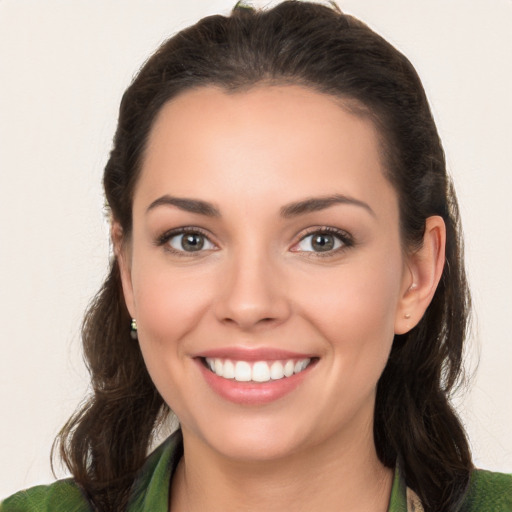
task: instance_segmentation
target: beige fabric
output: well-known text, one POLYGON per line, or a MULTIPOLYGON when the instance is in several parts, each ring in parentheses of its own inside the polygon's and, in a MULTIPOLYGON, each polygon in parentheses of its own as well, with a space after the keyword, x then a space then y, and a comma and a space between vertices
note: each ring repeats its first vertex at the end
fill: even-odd
POLYGON ((416 493, 409 488, 407 487, 406 491, 407 507, 407 512, 424 512, 424 509, 419 498, 416 493))

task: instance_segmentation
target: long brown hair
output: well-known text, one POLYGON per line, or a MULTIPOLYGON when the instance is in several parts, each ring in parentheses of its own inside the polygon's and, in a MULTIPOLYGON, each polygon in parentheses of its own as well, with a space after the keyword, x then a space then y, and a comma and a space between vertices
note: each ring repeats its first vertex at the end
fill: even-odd
MULTIPOLYGON (((210 16, 172 37, 146 62, 122 98, 114 144, 104 174, 105 193, 113 218, 120 223, 126 237, 131 233, 133 195, 151 126, 163 105, 184 90, 213 84, 233 92, 261 83, 298 84, 347 100, 371 117, 378 127, 386 161, 386 172, 399 197, 402 241, 409 250, 421 244, 427 216, 441 215, 447 228, 446 262, 440 284, 424 317, 412 331, 395 337, 389 360, 378 384, 373 435, 379 457, 390 468, 399 462, 408 485, 418 493, 427 512, 455 510, 468 484, 472 463, 465 433, 449 402, 450 393, 459 379, 469 306, 469 294, 465 277, 457 203, 451 182, 447 175, 443 151, 421 82, 407 58, 364 24, 334 8, 305 2, 287 1, 265 12, 237 5, 229 17, 210 16)), ((77 481, 99 510, 123 510, 135 475, 144 461, 155 427, 169 411, 147 373, 138 345, 130 337, 130 318, 124 302, 117 262, 113 259, 108 277, 86 313, 82 331, 85 356, 91 376, 92 394, 62 429, 57 441, 60 454, 77 481)))

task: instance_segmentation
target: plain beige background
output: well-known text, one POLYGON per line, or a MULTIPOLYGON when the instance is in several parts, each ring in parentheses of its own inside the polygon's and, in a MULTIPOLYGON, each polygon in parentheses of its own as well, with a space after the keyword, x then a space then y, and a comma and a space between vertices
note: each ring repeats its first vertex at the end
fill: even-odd
MULTIPOLYGON (((80 355, 79 330, 82 312, 104 277, 109 255, 108 228, 104 217, 100 180, 114 131, 120 97, 135 71, 163 39, 207 14, 228 13, 235 0, 0 0, 0 339, 2 350, 0 360, 0 498, 24 487, 52 480, 48 457, 53 437, 87 390, 87 375, 80 355)), ((450 169, 458 191, 466 236, 468 270, 474 296, 475 326, 469 357, 473 369, 480 350, 480 367, 470 392, 456 402, 469 432, 477 466, 512 472, 512 339, 508 326, 512 313, 512 93, 512 31, 512 0, 339 0, 342 9, 361 18, 404 52, 413 61, 426 87, 444 144, 450 169)))

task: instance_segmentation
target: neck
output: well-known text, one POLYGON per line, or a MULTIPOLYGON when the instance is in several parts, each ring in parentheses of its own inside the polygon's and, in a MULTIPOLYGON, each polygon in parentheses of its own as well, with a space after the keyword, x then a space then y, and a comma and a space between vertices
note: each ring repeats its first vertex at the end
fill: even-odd
POLYGON ((351 435, 351 443, 344 443, 339 439, 332 439, 322 444, 278 460, 249 462, 227 459, 184 432, 184 457, 177 468, 171 491, 171 512, 178 512, 235 512, 298 510, 321 510, 325 512, 363 511, 368 512, 387 512, 394 472, 379 462, 374 445, 371 425, 367 432, 361 432, 356 440, 351 435))

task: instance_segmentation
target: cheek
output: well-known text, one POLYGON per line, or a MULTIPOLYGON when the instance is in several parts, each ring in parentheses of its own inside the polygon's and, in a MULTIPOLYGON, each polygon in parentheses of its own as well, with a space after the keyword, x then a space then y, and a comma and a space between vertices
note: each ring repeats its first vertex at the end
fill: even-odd
POLYGON ((184 388, 184 383, 190 382, 192 369, 190 365, 184 364, 187 360, 190 347, 188 340, 194 336, 187 336, 195 331, 211 300, 210 291, 214 287, 205 283, 206 276, 197 270, 177 271, 164 264, 152 261, 148 258, 143 262, 150 262, 142 266, 135 266, 132 276, 139 342, 145 363, 152 380, 166 402, 183 422, 188 418, 187 394, 184 388))
POLYGON ((197 326, 198 319, 202 316, 210 301, 207 282, 204 273, 191 268, 186 271, 175 272, 166 265, 148 264, 134 268, 133 279, 134 301, 140 335, 148 338, 155 342, 167 345, 178 341, 197 326))
POLYGON ((325 339, 329 340, 332 350, 353 350, 349 355, 355 358, 359 355, 386 359, 394 336, 395 315, 399 299, 401 276, 400 264, 384 266, 381 259, 378 265, 357 265, 341 267, 336 271, 326 274, 325 280, 317 280, 315 285, 309 280, 302 283, 301 289, 296 292, 296 296, 302 297, 301 306, 302 314, 308 318, 309 322, 317 327, 325 339))

